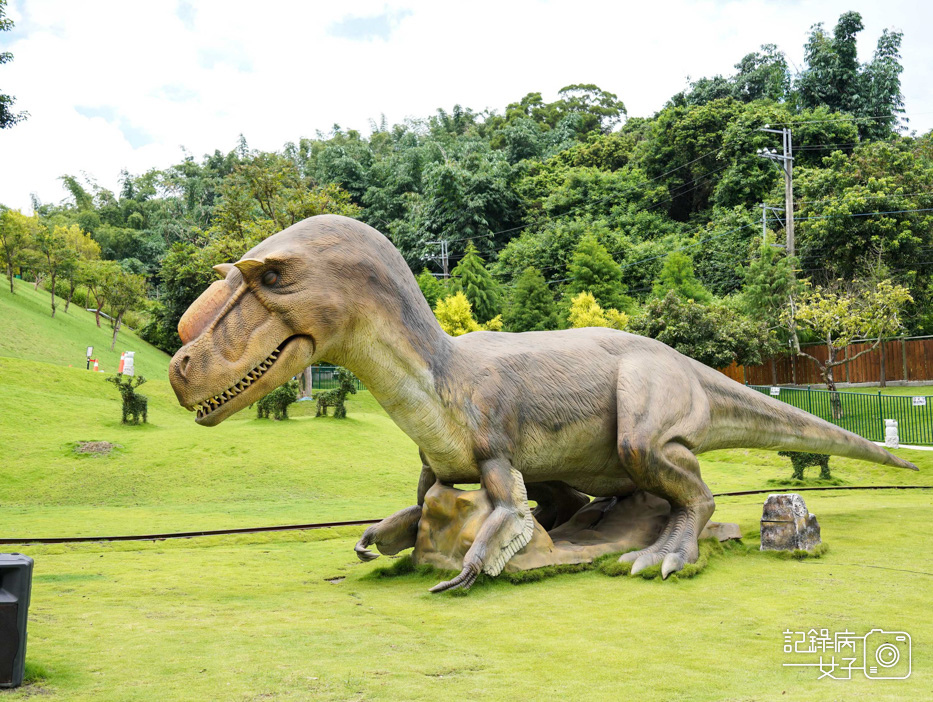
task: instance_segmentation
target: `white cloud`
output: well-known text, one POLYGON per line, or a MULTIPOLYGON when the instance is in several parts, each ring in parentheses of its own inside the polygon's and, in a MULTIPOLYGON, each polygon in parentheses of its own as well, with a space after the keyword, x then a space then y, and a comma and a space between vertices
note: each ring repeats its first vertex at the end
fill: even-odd
POLYGON ((926 94, 933 51, 922 34, 932 12, 920 3, 837 1, 793 4, 761 1, 647 3, 500 1, 479 0, 468 5, 417 0, 388 4, 366 0, 352 4, 267 2, 259 4, 228 0, 135 3, 122 0, 13 0, 8 12, 18 27, 6 36, 15 61, 0 68, 0 86, 32 114, 28 121, 0 133, 0 203, 28 209, 31 191, 47 202, 65 197, 58 176, 88 172, 106 187, 115 188, 121 167, 137 173, 179 161, 182 145, 194 154, 231 149, 242 132, 253 147, 277 150, 287 141, 329 130, 334 123, 363 130, 384 112, 391 123, 458 103, 477 109, 499 109, 533 90, 553 99, 560 86, 591 81, 619 95, 633 116, 651 115, 691 77, 731 72, 734 62, 763 43, 777 43, 798 66, 809 25, 822 20, 830 28, 842 12, 857 8, 867 25, 860 37, 861 60, 868 60, 883 27, 905 30, 903 86, 912 127, 925 132, 933 123, 933 101, 926 94))

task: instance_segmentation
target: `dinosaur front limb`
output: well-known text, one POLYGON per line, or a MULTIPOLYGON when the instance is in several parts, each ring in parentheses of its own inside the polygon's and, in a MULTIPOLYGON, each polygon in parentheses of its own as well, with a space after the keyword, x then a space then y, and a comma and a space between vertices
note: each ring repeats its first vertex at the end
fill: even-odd
POLYGON ((415 505, 400 511, 366 529, 354 548, 358 558, 364 562, 373 560, 379 556, 369 550, 367 546, 374 545, 384 555, 394 555, 405 549, 414 547, 422 509, 421 505, 415 505))
POLYGON ((461 573, 451 580, 442 582, 430 589, 431 593, 459 588, 469 589, 481 571, 493 576, 498 575, 510 558, 530 541, 535 528, 522 475, 505 459, 495 459, 483 462, 480 466, 482 486, 486 491, 494 509, 484 522, 464 559, 461 573))
POLYGON ((365 562, 375 560, 378 556, 366 547, 373 545, 384 555, 394 555, 405 549, 414 547, 426 492, 436 480, 435 475, 422 456, 423 465, 418 488, 418 504, 402 510, 366 529, 354 549, 358 558, 365 562))

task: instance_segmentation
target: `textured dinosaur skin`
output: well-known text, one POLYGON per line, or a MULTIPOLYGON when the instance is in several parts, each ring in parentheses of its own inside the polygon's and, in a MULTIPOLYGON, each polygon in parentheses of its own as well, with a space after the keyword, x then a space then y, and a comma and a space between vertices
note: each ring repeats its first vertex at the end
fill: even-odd
POLYGON ((541 513, 555 523, 563 505, 578 503, 578 494, 621 497, 639 488, 670 501, 672 517, 655 544, 621 558, 633 561, 633 573, 660 562, 664 577, 698 558, 697 536, 713 513, 715 501, 701 477, 696 455, 716 448, 743 447, 827 453, 907 468, 916 467, 850 432, 752 390, 652 339, 603 328, 517 333, 476 332, 452 339, 441 330, 402 257, 386 238, 364 223, 327 215, 309 218, 263 241, 236 263, 216 267, 222 275, 191 307, 178 326, 184 345, 170 362, 170 380, 181 405, 198 411, 197 423, 212 427, 314 363, 325 361, 352 369, 398 425, 419 446, 422 466, 417 503, 366 530, 355 549, 363 561, 376 557, 367 547, 384 545, 387 554, 414 545, 424 494, 437 480, 445 485, 481 482, 493 506, 464 559, 462 573, 432 589, 468 588, 480 571, 496 576, 511 556, 527 544, 534 526, 527 494, 546 500, 541 513))

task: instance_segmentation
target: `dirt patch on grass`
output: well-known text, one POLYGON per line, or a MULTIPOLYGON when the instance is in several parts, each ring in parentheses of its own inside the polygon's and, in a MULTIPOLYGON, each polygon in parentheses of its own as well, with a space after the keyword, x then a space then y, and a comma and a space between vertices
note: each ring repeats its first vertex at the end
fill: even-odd
POLYGON ((122 448, 121 445, 105 441, 78 441, 73 445, 73 450, 75 454, 104 456, 109 455, 113 450, 122 448))

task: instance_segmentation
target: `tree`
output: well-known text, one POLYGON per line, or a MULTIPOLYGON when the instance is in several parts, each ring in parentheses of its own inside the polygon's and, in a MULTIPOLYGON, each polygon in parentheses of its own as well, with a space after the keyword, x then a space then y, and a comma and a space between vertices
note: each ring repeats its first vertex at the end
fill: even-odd
POLYGON ((501 315, 495 317, 484 325, 479 324, 473 317, 471 304, 464 293, 461 291, 437 302, 434 312, 436 317, 443 330, 451 336, 459 336, 470 332, 484 330, 497 331, 502 328, 502 322, 501 315))
MULTIPOLYGON (((12 126, 28 117, 28 112, 14 112, 12 108, 16 98, 12 96, 0 93, 0 129, 7 128, 12 126)), ((6 17, 6 10, 7 0, 0 0, 0 32, 11 30, 14 25, 13 21, 6 17)), ((10 62, 14 58, 11 52, 0 52, 0 65, 10 62)))
MULTIPOLYGON (((828 285, 805 289, 798 299, 791 298, 785 317, 793 330, 796 323, 811 330, 826 344, 827 358, 823 361, 802 350, 796 333, 791 334, 795 353, 814 361, 829 391, 836 392, 833 368, 852 361, 878 347, 884 337, 897 333, 903 326, 900 314, 903 307, 912 300, 908 289, 887 279, 877 281, 859 280, 849 282, 838 280, 828 285), (857 338, 868 340, 874 338, 874 343, 852 356, 839 358, 840 354, 857 338)), ((841 416, 841 404, 834 395, 834 416, 841 416)))
POLYGON ((84 269, 85 281, 89 294, 94 300, 96 306, 95 313, 95 319, 98 327, 100 327, 100 313, 109 300, 109 296, 115 288, 114 279, 122 273, 122 269, 117 262, 105 260, 94 260, 86 263, 84 269))
POLYGON ((580 241, 574 252, 569 268, 570 281, 567 286, 567 293, 574 295, 584 292, 591 294, 602 308, 615 308, 623 311, 630 310, 633 305, 632 299, 625 295, 626 288, 622 281, 622 269, 593 235, 587 234, 580 241))
POLYGON ((464 256, 453 270, 451 276, 451 290, 455 292, 462 291, 469 301, 477 319, 481 323, 487 322, 501 312, 501 299, 499 287, 493 279, 471 241, 466 248, 464 256))
POLYGON ((807 66, 799 77, 797 87, 802 107, 815 107, 822 104, 837 112, 854 112, 858 107, 859 92, 858 85, 857 35, 864 27, 860 13, 851 11, 841 15, 834 29, 832 38, 826 34, 822 22, 813 26, 805 48, 805 59, 807 66))
POLYGON ((627 327, 630 320, 628 315, 613 308, 603 310, 599 305, 593 295, 587 292, 582 292, 572 299, 568 317, 573 328, 597 327, 606 327, 621 330, 627 327))
POLYGON ((513 284, 510 303, 504 315, 504 322, 509 331, 515 332, 552 330, 556 328, 558 323, 557 310, 553 296, 542 274, 533 267, 527 267, 513 284))
POLYGON ((434 308, 438 300, 446 296, 448 292, 444 284, 442 283, 432 274, 425 268, 416 278, 417 283, 430 307, 434 308))
POLYGON ((146 287, 146 281, 144 276, 130 273, 119 267, 105 283, 106 297, 110 315, 113 321, 113 331, 111 351, 115 348, 116 339, 121 327, 124 316, 129 309, 137 305, 145 299, 146 287))
POLYGON ((4 258, 11 294, 15 294, 13 282, 14 268, 26 260, 25 254, 32 246, 39 228, 37 217, 29 217, 16 210, 1 208, 0 213, 0 252, 4 258))
POLYGON ((693 261, 691 257, 682 251, 673 251, 666 258, 660 274, 653 287, 652 296, 663 299, 669 292, 673 292, 683 299, 688 300, 693 300, 700 303, 708 303, 712 301, 712 296, 709 292, 696 277, 693 268, 693 261))
POLYGON ((860 136, 864 138, 880 138, 890 135, 897 125, 899 114, 903 112, 903 97, 900 90, 900 50, 902 32, 884 30, 878 42, 872 62, 864 66, 859 66, 857 56, 857 35, 864 27, 859 12, 847 12, 840 16, 831 38, 820 23, 813 26, 805 48, 806 67, 802 72, 796 84, 800 105, 805 108, 825 105, 832 110, 866 118, 859 125, 860 136))
MULTIPOLYGON (((57 276, 61 268, 68 265, 72 255, 72 251, 66 244, 66 236, 68 228, 55 224, 51 229, 45 226, 40 226, 35 238, 35 248, 42 255, 45 271, 50 275, 51 307, 51 315, 54 319, 56 309, 55 298, 57 276)), ((76 230, 76 225, 72 225, 76 230)))
POLYGON ((601 89, 594 84, 574 84, 563 87, 558 93, 560 98, 555 106, 560 114, 581 116, 580 132, 585 133, 596 131, 607 133, 622 120, 626 113, 625 105, 612 93, 601 89))
POLYGON ((659 340, 683 354, 714 368, 723 368, 734 362, 745 365, 760 364, 764 356, 770 355, 778 349, 774 336, 761 321, 744 317, 735 307, 723 303, 703 304, 694 300, 684 300, 673 290, 663 297, 650 300, 641 313, 631 320, 629 327, 632 332, 659 340))
POLYGON ((900 115, 904 112, 904 102, 899 78, 904 69, 900 62, 900 48, 903 36, 901 32, 884 29, 878 41, 872 61, 864 67, 860 76, 860 92, 864 100, 863 113, 875 119, 866 119, 859 126, 860 134, 867 139, 881 139, 890 135, 897 127, 900 115))
POLYGON ((766 44, 761 46, 760 52, 749 53, 734 66, 738 71, 732 80, 732 94, 736 99, 747 102, 764 99, 780 101, 786 97, 790 88, 790 76, 785 55, 773 44, 766 44))
POLYGON ((68 283, 68 292, 66 300, 65 313, 67 313, 75 291, 79 283, 84 281, 86 270, 86 262, 100 259, 100 246, 90 235, 85 233, 76 225, 70 225, 64 233, 64 245, 68 250, 68 254, 63 263, 61 273, 68 283))
POLYGON ((764 320, 770 327, 779 324, 789 297, 794 292, 793 260, 786 256, 779 256, 771 241, 767 240, 760 246, 758 254, 744 269, 745 284, 741 293, 743 309, 747 315, 764 320))

